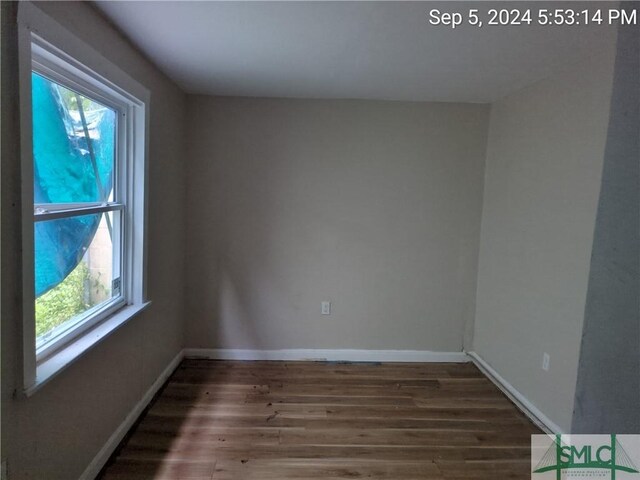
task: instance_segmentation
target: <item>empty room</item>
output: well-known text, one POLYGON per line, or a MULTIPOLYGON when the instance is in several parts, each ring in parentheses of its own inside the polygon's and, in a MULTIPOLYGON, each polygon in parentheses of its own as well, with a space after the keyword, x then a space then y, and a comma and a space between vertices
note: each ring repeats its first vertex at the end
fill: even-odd
POLYGON ((293 480, 366 478, 376 480, 640 480, 640 2, 223 1, 1 1, 0 234, 0 480, 293 480))

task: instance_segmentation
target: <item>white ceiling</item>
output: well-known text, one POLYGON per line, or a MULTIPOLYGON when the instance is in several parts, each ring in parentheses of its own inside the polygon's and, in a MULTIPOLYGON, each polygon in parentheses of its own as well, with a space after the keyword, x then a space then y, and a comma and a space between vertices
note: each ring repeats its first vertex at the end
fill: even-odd
MULTIPOLYGON (((560 8, 562 4, 523 3, 450 2, 446 4, 430 2, 165 2, 97 1, 97 6, 158 66, 188 93, 223 95, 328 98, 359 98, 407 100, 489 102, 543 78, 566 63, 573 63, 598 50, 611 38, 613 29, 602 26, 596 27, 519 26, 515 27, 493 26, 452 28, 429 25, 428 13, 432 8, 463 12, 475 7, 485 12, 490 8, 560 8)), ((595 3, 580 4, 573 2, 570 8, 597 7, 595 3)))

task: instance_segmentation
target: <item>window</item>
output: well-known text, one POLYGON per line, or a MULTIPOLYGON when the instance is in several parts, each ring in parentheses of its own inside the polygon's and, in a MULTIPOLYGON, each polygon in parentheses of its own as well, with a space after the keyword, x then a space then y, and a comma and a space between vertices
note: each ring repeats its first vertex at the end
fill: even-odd
POLYGON ((20 23, 23 177, 23 205, 24 323, 23 336, 25 391, 32 391, 92 345, 147 305, 144 292, 145 154, 147 91, 116 67, 30 4, 19 12, 20 23), (57 39, 56 45, 45 39, 44 31, 57 39), (91 62, 102 71, 98 74, 91 62))
POLYGON ((113 188, 122 181, 117 176, 127 168, 116 168, 116 163, 122 163, 116 152, 119 112, 117 108, 105 105, 68 87, 64 79, 45 68, 34 57, 32 76, 32 120, 34 216, 34 269, 36 352, 38 356, 43 356, 68 335, 82 326, 88 326, 103 313, 123 305, 124 299, 120 288, 122 268, 122 221, 127 205, 120 188, 113 188))

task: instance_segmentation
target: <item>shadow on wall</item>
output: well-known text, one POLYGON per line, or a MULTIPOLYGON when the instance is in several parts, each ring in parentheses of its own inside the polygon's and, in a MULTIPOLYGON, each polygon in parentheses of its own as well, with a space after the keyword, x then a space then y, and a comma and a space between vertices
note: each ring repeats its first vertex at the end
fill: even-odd
POLYGON ((575 399, 572 426, 572 433, 640 433, 640 192, 640 31, 636 26, 620 27, 613 85, 610 120, 607 137, 601 188, 594 237, 575 399))
POLYGON ((277 240, 273 232, 279 216, 286 212, 287 202, 280 193, 287 190, 278 183, 278 176, 272 174, 277 165, 268 165, 264 162, 247 162, 246 158, 281 158, 277 144, 267 145, 273 149, 265 151, 265 141, 261 142, 261 151, 254 151, 255 147, 243 138, 231 139, 226 140, 234 143, 232 150, 236 154, 228 160, 237 167, 218 174, 224 177, 225 181, 218 183, 220 199, 216 219, 216 246, 221 255, 217 259, 217 268, 213 303, 215 310, 210 321, 213 325, 212 344, 217 346, 238 345, 246 349, 260 350, 266 348, 263 339, 274 336, 264 329, 278 320, 264 317, 273 313, 273 302, 286 296, 278 287, 278 282, 285 274, 278 271, 284 263, 274 258, 277 240), (227 203, 229 198, 238 199, 232 203, 227 203))

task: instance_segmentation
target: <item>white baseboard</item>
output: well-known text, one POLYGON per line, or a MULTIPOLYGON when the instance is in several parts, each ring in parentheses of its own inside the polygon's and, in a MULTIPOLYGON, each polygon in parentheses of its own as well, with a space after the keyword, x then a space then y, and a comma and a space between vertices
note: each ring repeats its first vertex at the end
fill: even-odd
POLYGON ((375 350, 341 349, 334 350, 324 349, 292 349, 270 350, 232 349, 208 349, 188 348, 183 351, 186 358, 201 358, 227 360, 280 360, 293 361, 300 360, 323 361, 381 362, 449 362, 460 363, 472 361, 464 352, 441 352, 410 350, 375 350))
POLYGON ((512 385, 505 379, 478 354, 472 351, 467 353, 477 367, 532 421, 548 434, 560 434, 565 433, 560 427, 551 420, 512 385))
POLYGON ((131 428, 158 391, 177 367, 184 357, 184 351, 182 350, 175 356, 148 390, 110 437, 82 474, 79 480, 94 480, 124 437, 131 428))

